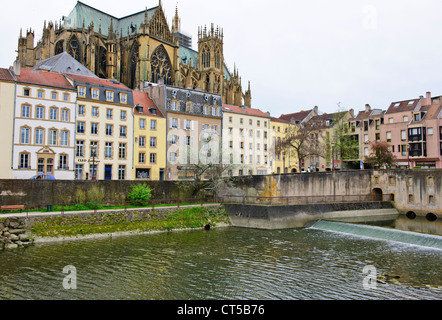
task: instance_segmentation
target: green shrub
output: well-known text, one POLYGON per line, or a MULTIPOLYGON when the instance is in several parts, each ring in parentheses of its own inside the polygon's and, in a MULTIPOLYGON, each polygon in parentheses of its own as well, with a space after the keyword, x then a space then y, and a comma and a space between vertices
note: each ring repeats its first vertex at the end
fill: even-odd
POLYGON ((151 190, 149 186, 147 184, 143 183, 144 184, 140 184, 132 185, 130 190, 127 196, 128 200, 135 204, 146 206, 151 197, 151 190))

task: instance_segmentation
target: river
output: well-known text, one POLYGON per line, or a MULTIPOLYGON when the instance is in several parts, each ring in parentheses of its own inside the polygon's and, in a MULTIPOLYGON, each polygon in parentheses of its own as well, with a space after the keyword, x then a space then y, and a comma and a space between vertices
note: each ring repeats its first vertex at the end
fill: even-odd
POLYGON ((75 299, 82 300, 130 300, 205 300, 209 299, 248 300, 282 300, 419 299, 442 299, 442 250, 420 246, 371 239, 310 228, 270 231, 227 227, 215 229, 120 237, 106 239, 43 244, 37 244, 28 248, 0 252, 0 299, 63 300, 75 299), (382 283, 374 281, 367 282, 368 276, 385 274, 400 276, 398 281, 382 283), (64 279, 75 274, 76 289, 65 288, 64 279))

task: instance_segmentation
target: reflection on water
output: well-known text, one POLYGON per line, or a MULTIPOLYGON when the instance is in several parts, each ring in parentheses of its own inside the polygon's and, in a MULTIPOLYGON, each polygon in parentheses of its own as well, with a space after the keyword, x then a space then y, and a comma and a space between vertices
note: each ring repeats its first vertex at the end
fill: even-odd
POLYGON ((364 239, 311 229, 287 230, 255 230, 236 228, 224 228, 208 231, 190 231, 77 242, 37 245, 21 250, 0 252, 0 299, 198 299, 413 299, 441 299, 442 293, 441 250, 429 249, 422 247, 364 239), (399 283, 377 284, 376 289, 363 289, 364 271, 366 265, 374 265, 378 274, 385 273, 401 276, 399 283), (65 290, 62 283, 65 276, 62 271, 66 265, 74 265, 77 271, 77 290, 65 290))

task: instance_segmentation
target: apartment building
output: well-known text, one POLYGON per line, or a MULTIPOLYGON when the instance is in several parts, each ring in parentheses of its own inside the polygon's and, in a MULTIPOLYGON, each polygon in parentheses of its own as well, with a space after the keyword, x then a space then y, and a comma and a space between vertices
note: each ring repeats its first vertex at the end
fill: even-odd
POLYGON ((165 85, 160 81, 160 85, 150 85, 144 89, 150 96, 166 119, 167 140, 166 145, 166 154, 167 158, 166 169, 166 180, 185 180, 204 179, 205 177, 199 177, 198 168, 212 164, 221 166, 221 135, 223 114, 222 105, 222 96, 218 94, 205 92, 200 90, 186 89, 165 85))
POLYGON ((132 90, 117 81, 71 74, 64 74, 78 93, 77 102, 75 148, 75 179, 80 180, 127 180, 132 179, 133 140, 133 111, 134 103, 132 90))
POLYGON ((14 116, 15 88, 16 87, 13 72, 8 69, 0 68, 0 118, 2 130, 2 134, 0 136, 0 144, 2 147, 2 157, 0 157, 0 179, 12 179, 12 152, 13 148, 14 116))
POLYGON ((77 96, 76 91, 63 75, 46 71, 23 68, 16 64, 14 70, 16 81, 16 96, 13 138, 12 175, 13 179, 29 179, 36 175, 44 174, 53 176, 57 179, 70 180, 74 179, 75 113, 75 107, 77 96))
POLYGON ((166 164, 166 120, 149 95, 145 92, 133 91, 134 101, 134 106, 133 110, 134 118, 134 157, 133 161, 134 165, 133 176, 133 180, 165 180, 166 164))
POLYGON ((241 106, 223 105, 223 163, 230 166, 228 174, 233 176, 252 175, 264 175, 273 173, 273 166, 271 162, 271 145, 270 132, 271 128, 270 121, 270 114, 259 110, 241 106))

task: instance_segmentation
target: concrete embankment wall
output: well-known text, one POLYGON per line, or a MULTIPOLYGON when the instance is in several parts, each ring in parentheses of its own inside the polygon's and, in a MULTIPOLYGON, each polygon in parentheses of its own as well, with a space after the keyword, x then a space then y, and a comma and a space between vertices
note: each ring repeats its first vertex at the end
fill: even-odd
POLYGON ((359 218, 361 222, 386 216, 393 216, 397 217, 399 213, 390 202, 362 202, 360 203, 337 203, 319 204, 278 206, 274 205, 236 204, 225 204, 224 206, 229 216, 233 226, 260 229, 280 229, 301 228, 306 226, 311 222, 324 219, 359 218))

